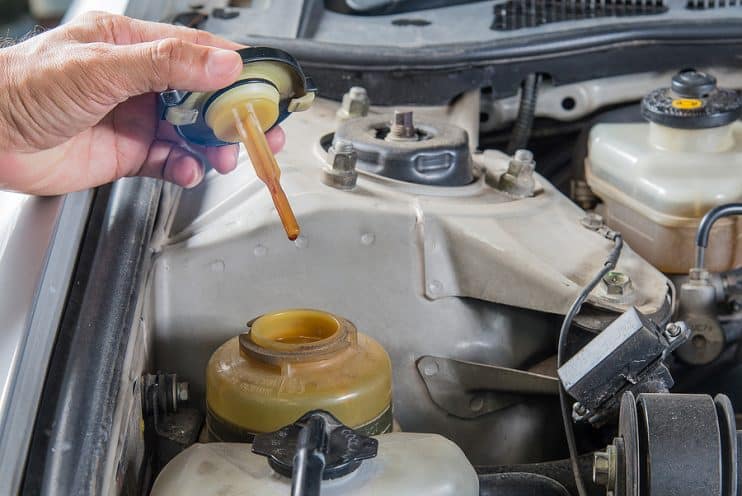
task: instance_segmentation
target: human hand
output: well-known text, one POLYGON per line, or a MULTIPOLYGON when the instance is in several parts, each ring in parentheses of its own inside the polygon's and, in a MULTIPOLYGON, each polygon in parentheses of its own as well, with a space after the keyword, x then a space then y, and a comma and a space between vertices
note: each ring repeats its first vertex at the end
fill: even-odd
MULTIPOLYGON (((158 120, 156 114, 157 92, 172 88, 190 91, 213 91, 232 84, 241 72, 242 60, 234 50, 241 46, 205 32, 171 25, 147 22, 103 13, 88 13, 69 23, 13 46, 0 49, 0 188, 41 195, 59 194, 101 185, 126 176, 145 176, 161 178, 186 187, 196 186, 204 176, 204 164, 187 150, 171 124, 158 120)), ((220 173, 228 173, 237 166, 238 145, 204 149, 190 145, 220 173)), ((267 132, 268 141, 275 152, 282 147, 285 139, 280 127, 267 132)))

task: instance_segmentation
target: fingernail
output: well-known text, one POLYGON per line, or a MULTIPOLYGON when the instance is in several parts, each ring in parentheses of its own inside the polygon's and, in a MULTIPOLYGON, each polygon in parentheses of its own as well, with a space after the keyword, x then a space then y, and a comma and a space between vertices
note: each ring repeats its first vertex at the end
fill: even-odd
POLYGON ((236 75, 243 65, 240 55, 236 52, 228 50, 216 49, 210 52, 208 57, 206 70, 210 77, 222 78, 231 75, 236 75))
POLYGON ((184 186, 187 189, 193 188, 199 184, 203 178, 203 169, 197 166, 193 168, 190 174, 191 177, 184 186))

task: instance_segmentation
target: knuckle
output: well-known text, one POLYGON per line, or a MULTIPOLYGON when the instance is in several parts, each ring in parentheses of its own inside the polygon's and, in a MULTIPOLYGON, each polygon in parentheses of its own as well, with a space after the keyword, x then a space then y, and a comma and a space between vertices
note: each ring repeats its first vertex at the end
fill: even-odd
POLYGON ((156 81, 162 86, 162 90, 166 89, 171 78, 171 74, 173 63, 178 61, 183 52, 184 41, 174 38, 166 38, 155 43, 151 51, 152 68, 157 77, 156 81))
POLYGON ((116 23, 113 16, 109 14, 101 14, 103 15, 96 16, 93 22, 96 28, 96 30, 104 36, 111 38, 114 38, 116 23))

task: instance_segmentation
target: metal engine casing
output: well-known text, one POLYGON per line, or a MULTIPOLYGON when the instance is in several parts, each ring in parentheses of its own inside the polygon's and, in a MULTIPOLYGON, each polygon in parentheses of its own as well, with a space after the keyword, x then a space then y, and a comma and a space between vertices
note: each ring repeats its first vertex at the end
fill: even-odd
MULTIPOLYGON (((311 110, 294 117, 284 125, 290 141, 277 157, 283 171, 282 182, 302 227, 302 236, 293 243, 287 242, 268 195, 242 155, 238 169, 227 177, 208 173, 204 185, 193 190, 168 190, 175 196, 160 228, 153 271, 149 279, 149 305, 144 314, 157 366, 189 379, 194 397, 203 396, 203 371, 213 350, 229 337, 239 333, 251 316, 286 307, 316 307, 345 316, 382 344, 392 358, 394 413, 403 431, 441 433, 461 446, 474 465, 534 462, 564 455, 556 397, 529 397, 506 408, 461 419, 433 403, 415 363, 425 355, 517 368, 529 368, 554 354, 561 315, 601 265, 612 243, 579 222, 585 213, 538 175, 533 198, 516 198, 491 187, 507 169, 509 157, 496 151, 474 155, 476 180, 467 186, 441 187, 410 184, 360 172, 356 189, 341 192, 320 182, 326 152, 319 143, 334 129, 337 104, 320 99, 311 110)), ((636 290, 630 301, 617 302, 599 286, 587 301, 600 308, 622 312, 632 304, 644 313, 655 314, 666 308, 666 277, 626 248, 616 269, 630 275, 636 290)))

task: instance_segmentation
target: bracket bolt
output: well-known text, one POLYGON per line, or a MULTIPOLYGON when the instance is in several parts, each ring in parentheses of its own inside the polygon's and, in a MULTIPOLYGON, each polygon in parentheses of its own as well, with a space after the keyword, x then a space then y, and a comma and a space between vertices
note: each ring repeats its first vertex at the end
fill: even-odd
POLYGON ((606 286, 607 293, 611 295, 624 295, 630 292, 633 288, 632 281, 628 275, 617 271, 610 271, 603 277, 603 281, 606 286))

